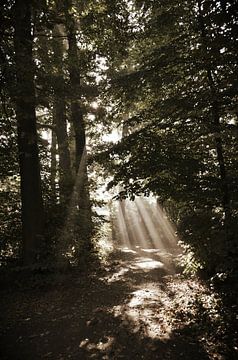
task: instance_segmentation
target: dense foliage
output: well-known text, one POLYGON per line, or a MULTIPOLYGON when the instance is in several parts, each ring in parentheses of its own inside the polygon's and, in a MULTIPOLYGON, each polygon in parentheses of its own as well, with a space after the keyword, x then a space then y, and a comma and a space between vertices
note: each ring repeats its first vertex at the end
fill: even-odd
MULTIPOLYGON (((2 177, 1 194, 1 254, 2 258, 23 257, 25 263, 37 261, 46 263, 52 262, 52 257, 57 259, 60 253, 71 257, 74 262, 87 257, 92 246, 92 236, 97 227, 98 217, 91 206, 95 201, 91 193, 95 187, 93 179, 88 180, 88 171, 86 165, 85 139, 90 130, 92 120, 98 112, 90 106, 98 94, 96 76, 100 76, 101 71, 98 65, 103 57, 113 59, 125 51, 123 44, 126 34, 128 13, 124 1, 85 2, 61 1, 46 2, 42 1, 32 4, 27 0, 23 2, 6 0, 1 3, 1 118, 1 173, 2 177), (35 177, 30 175, 37 162, 37 156, 40 162, 41 180, 35 188, 42 188, 37 196, 34 191, 30 200, 29 196, 35 177), (44 213, 43 218, 33 203, 41 203, 41 190, 44 203, 44 213), (37 229, 37 220, 42 218, 45 229, 37 229), (34 75, 34 90, 30 98, 28 90, 32 88, 34 75), (39 135, 35 145, 35 126, 39 135), (33 252, 25 258, 31 247, 33 252), (30 166, 28 159, 35 158, 30 166), (22 240, 21 221, 23 225, 23 242, 22 240), (94 231, 92 221, 96 222, 94 231)), ((92 146, 94 138, 90 141, 92 146)))
MULTIPOLYGON (((58 0, 50 2, 41 1, 31 5, 29 1, 25 0, 24 5, 30 12, 28 32, 32 49, 29 53, 29 62, 34 79, 33 120, 35 112, 38 138, 37 145, 41 170, 41 185, 44 203, 44 231, 42 243, 45 253, 54 255, 59 251, 74 257, 81 257, 92 248, 93 219, 96 225, 100 222, 92 204, 100 205, 92 196, 101 177, 102 167, 109 179, 108 188, 119 186, 122 190, 118 197, 128 197, 133 200, 136 196, 154 194, 165 208, 178 228, 187 256, 184 260, 188 269, 204 269, 211 277, 220 273, 224 277, 237 271, 237 215, 238 203, 237 158, 237 39, 236 35, 237 23, 236 1, 138 1, 82 1, 58 0), (115 144, 103 141, 104 131, 119 129, 123 132, 122 139, 115 144), (86 166, 85 153, 86 141, 90 158, 90 167, 86 166)), ((3 222, 1 229, 1 255, 18 255, 22 244, 20 220, 20 199, 24 205, 24 195, 22 191, 20 196, 20 182, 24 169, 18 163, 17 153, 22 137, 18 107, 25 101, 20 74, 27 79, 21 52, 16 40, 20 38, 18 19, 14 11, 19 1, 4 0, 1 5, 2 40, 1 45, 1 81, 2 119, 1 150, 2 158, 1 215, 3 222)))
POLYGON ((116 69, 112 64, 107 95, 111 96, 111 100, 114 105, 112 111, 127 128, 127 136, 123 137, 122 141, 106 150, 100 157, 101 161, 110 160, 108 166, 114 175, 109 187, 119 184, 124 188, 122 195, 133 199, 135 195, 152 193, 157 195, 177 224, 188 251, 198 262, 197 266, 206 269, 210 275, 219 272, 234 270, 237 256, 236 226, 237 218, 237 119, 236 99, 237 71, 237 39, 236 35, 237 15, 234 2, 205 1, 173 2, 155 1, 135 1, 135 17, 131 21, 137 22, 129 48, 129 54, 116 69))

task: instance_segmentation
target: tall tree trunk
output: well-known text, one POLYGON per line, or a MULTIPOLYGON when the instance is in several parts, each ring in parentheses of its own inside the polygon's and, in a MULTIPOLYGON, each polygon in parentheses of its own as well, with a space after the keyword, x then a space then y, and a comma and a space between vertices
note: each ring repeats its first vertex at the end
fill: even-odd
POLYGON ((74 23, 70 25, 67 25, 67 33, 69 46, 68 53, 69 68, 70 80, 70 86, 71 90, 70 94, 71 98, 71 120, 74 128, 75 136, 75 151, 76 149, 75 158, 75 167, 77 172, 79 167, 81 159, 83 155, 86 144, 85 126, 82 108, 81 107, 81 90, 80 85, 81 79, 80 70, 80 66, 78 58, 78 50, 75 29, 74 23))
POLYGON ((34 65, 32 55, 32 24, 31 19, 32 13, 31 0, 16 0, 15 4, 14 21, 14 40, 16 67, 16 84, 17 88, 16 95, 16 113, 18 133, 19 163, 20 167, 21 185, 22 214, 23 236, 23 260, 25 264, 30 264, 36 261, 38 254, 40 250, 43 233, 43 205, 41 187, 40 169, 38 149, 36 123, 35 102, 34 73, 34 65))
POLYGON ((67 204, 70 198, 72 190, 72 181, 71 164, 70 157, 68 136, 67 129, 66 107, 65 94, 65 89, 63 69, 63 54, 64 50, 63 47, 62 34, 60 30, 60 25, 56 24, 53 30, 53 46, 55 69, 53 89, 54 93, 53 114, 53 120, 55 127, 56 134, 58 146, 59 162, 59 184, 60 200, 61 204, 67 204))
POLYGON ((65 12, 66 18, 66 27, 68 42, 68 57, 70 81, 70 95, 71 117, 71 122, 73 126, 75 138, 75 163, 76 183, 78 183, 78 205, 80 216, 80 226, 82 235, 86 240, 89 236, 92 228, 91 211, 89 193, 88 185, 87 166, 85 159, 86 153, 86 141, 85 126, 81 102, 81 77, 76 34, 76 25, 74 19, 69 13, 68 7, 65 12), (77 177, 81 179, 81 181, 77 181, 77 177))

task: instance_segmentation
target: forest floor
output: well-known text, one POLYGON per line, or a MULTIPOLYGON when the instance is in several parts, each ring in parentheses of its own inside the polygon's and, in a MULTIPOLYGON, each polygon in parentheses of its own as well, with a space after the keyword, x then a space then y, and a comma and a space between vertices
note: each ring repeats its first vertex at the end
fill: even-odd
POLYGON ((51 277, 48 275, 32 278, 24 284, 19 279, 19 283, 1 285, 0 314, 0 360, 26 360, 49 359, 59 360, 72 359, 123 359, 174 360, 237 359, 237 350, 232 340, 228 341, 226 332, 222 326, 222 320, 216 308, 220 300, 199 279, 187 279, 173 269, 171 255, 157 249, 142 249, 136 246, 131 249, 119 247, 112 252, 106 264, 96 271, 84 272, 76 271, 51 277))

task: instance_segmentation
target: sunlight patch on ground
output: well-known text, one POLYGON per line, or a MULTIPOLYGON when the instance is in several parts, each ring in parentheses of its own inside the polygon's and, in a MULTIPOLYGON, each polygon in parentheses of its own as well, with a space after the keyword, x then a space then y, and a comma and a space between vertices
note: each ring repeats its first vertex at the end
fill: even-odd
POLYGON ((150 270, 154 269, 163 268, 164 266, 164 264, 162 262, 148 258, 145 258, 141 257, 129 266, 132 269, 137 269, 150 270))
POLYGON ((156 286, 152 283, 148 283, 144 287, 134 291, 130 300, 126 305, 119 305, 114 307, 114 312, 115 316, 120 316, 126 324, 133 324, 134 332, 142 330, 146 333, 148 337, 152 338, 165 339, 169 338, 172 328, 171 324, 167 320, 166 311, 161 312, 162 309, 166 309, 172 305, 168 301, 168 295, 158 286, 156 286))
POLYGON ((133 307, 144 304, 147 298, 150 302, 152 302, 156 303, 158 296, 158 290, 152 289, 140 289, 135 291, 132 294, 133 297, 132 298, 128 304, 129 307, 133 307))
POLYGON ((137 258, 133 261, 130 261, 126 263, 122 263, 117 267, 115 272, 112 275, 110 274, 105 277, 101 278, 109 283, 115 282, 121 280, 126 281, 125 275, 130 271, 135 271, 142 270, 145 274, 150 272, 152 270, 160 269, 164 269, 164 265, 162 262, 147 258, 137 258))
POLYGON ((161 251, 157 249, 145 249, 141 248, 141 250, 147 253, 151 253, 156 254, 161 253, 161 251))
POLYGON ((92 342, 87 338, 81 341, 80 345, 79 346, 80 348, 84 348, 90 351, 94 350, 105 351, 110 348, 111 348, 114 342, 115 342, 115 338, 111 336, 107 336, 99 341, 98 343, 94 343, 92 342))
MULTIPOLYGON (((126 326, 131 326, 133 332, 139 332, 143 331, 147 336, 153 339, 165 340, 170 338, 173 331, 179 331, 180 327, 190 323, 191 319, 196 315, 194 311, 196 307, 192 305, 196 303, 196 294, 203 295, 203 305, 205 309, 214 306, 215 301, 203 285, 196 280, 187 280, 177 277, 168 277, 167 280, 159 283, 151 282, 139 285, 132 293, 126 304, 114 306, 113 310, 114 316, 122 318, 126 326)), ((205 340, 201 338, 201 343, 205 340)))
POLYGON ((128 268, 121 268, 120 270, 115 273, 111 276, 108 276, 106 280, 107 280, 108 284, 109 283, 115 282, 121 280, 124 276, 129 270, 128 268))
POLYGON ((120 248, 121 251, 125 253, 131 253, 136 254, 136 251, 133 250, 128 248, 129 247, 127 247, 120 248))
MULTIPOLYGON (((126 259, 121 260, 114 263, 114 267, 107 268, 108 276, 101 278, 109 283, 123 280, 124 281, 130 281, 134 274, 138 274, 160 278, 166 275, 175 273, 174 270, 172 261, 173 261, 172 255, 163 251, 157 250, 155 254, 151 251, 145 252, 137 246, 133 250, 126 247, 118 247, 122 254, 125 254, 126 259), (157 252, 160 254, 157 257, 157 252)), ((152 248, 147 250, 153 250, 152 248)))

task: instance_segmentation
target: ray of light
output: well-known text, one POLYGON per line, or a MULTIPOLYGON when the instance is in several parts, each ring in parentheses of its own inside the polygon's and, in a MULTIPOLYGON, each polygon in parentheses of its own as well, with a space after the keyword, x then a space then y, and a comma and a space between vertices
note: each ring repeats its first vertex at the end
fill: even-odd
POLYGON ((142 214, 144 218, 150 232, 151 237, 155 245, 156 248, 158 244, 164 249, 167 250, 171 249, 171 251, 175 252, 179 252, 179 247, 178 249, 177 243, 178 239, 175 233, 175 229, 162 209, 158 204, 155 206, 151 204, 149 207, 145 200, 138 198, 140 199, 136 199, 136 203, 142 214))
POLYGON ((86 146, 85 145, 84 149, 80 162, 76 176, 74 185, 70 201, 67 210, 66 220, 65 221, 64 226, 59 239, 59 243, 58 250, 60 254, 60 256, 65 253, 68 244, 66 240, 66 239, 72 235, 73 224, 75 223, 75 216, 76 216, 78 212, 78 208, 80 204, 79 194, 81 190, 85 183, 85 171, 87 156, 86 146))
POLYGON ((118 208, 118 212, 117 221, 119 229, 119 235, 121 244, 126 247, 130 248, 130 241, 127 227, 125 219, 125 214, 124 216, 125 210, 125 203, 122 202, 124 201, 119 201, 118 208))
POLYGON ((162 230, 166 237, 166 239, 170 245, 174 247, 175 246, 174 251, 178 250, 178 252, 180 251, 178 246, 176 246, 178 242, 178 238, 176 234, 176 229, 175 227, 169 219, 166 213, 158 203, 157 201, 157 203, 154 207, 155 218, 157 219, 157 223, 161 224, 161 226, 162 230))
MULTIPOLYGON (((163 267, 166 272, 171 274, 176 272, 176 269, 174 261, 174 256, 177 256, 181 252, 177 244, 177 239, 174 228, 161 208, 157 208, 157 205, 142 198, 137 198, 134 202, 127 200, 123 200, 123 206, 119 206, 117 217, 119 225, 121 241, 121 244, 128 249, 135 251, 140 256, 149 258, 158 263, 154 264, 155 268, 163 267)), ((147 267, 149 268, 153 265, 147 261, 147 267)), ((142 269, 142 261, 139 267, 142 269)), ((146 272, 146 265, 144 269, 146 272)))
POLYGON ((143 218, 144 222, 149 234, 154 246, 152 247, 156 248, 160 248, 164 250, 165 250, 165 245, 161 237, 159 232, 160 228, 160 226, 155 226, 154 221, 153 223, 152 217, 147 208, 140 199, 136 199, 135 202, 141 217, 143 218))
POLYGON ((129 202, 128 209, 130 212, 133 224, 132 232, 134 235, 134 242, 133 244, 138 247, 148 247, 148 242, 146 241, 147 233, 144 224, 140 221, 137 210, 135 213, 135 209, 136 209, 131 202, 129 202))
POLYGON ((133 213, 133 208, 131 208, 131 201, 127 200, 124 200, 124 208, 123 215, 128 234, 129 240, 129 244, 130 248, 135 247, 135 246, 138 242, 133 228, 133 224, 131 222, 131 216, 133 213))

